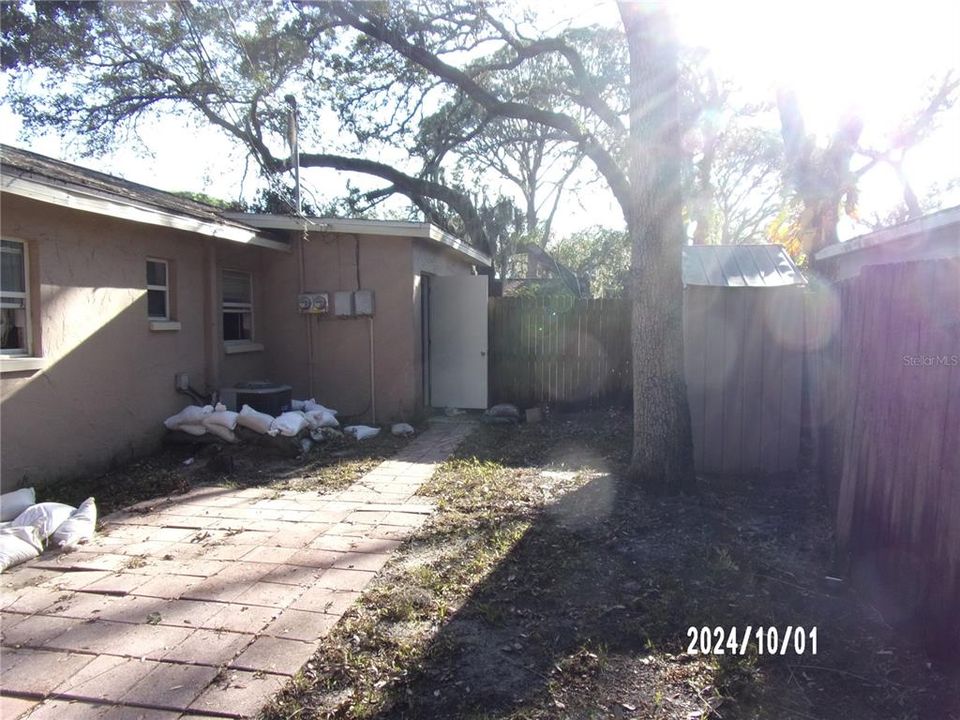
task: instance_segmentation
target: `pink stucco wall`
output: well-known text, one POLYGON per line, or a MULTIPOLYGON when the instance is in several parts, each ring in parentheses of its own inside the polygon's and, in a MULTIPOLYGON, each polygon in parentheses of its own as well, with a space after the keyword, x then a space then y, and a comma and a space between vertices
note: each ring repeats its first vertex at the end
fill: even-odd
POLYGON ((295 396, 306 397, 311 391, 318 401, 339 411, 342 416, 370 421, 375 404, 377 422, 411 419, 423 413, 421 374, 418 284, 414 264, 434 267, 439 274, 468 273, 470 266, 446 251, 426 249, 427 242, 403 237, 312 233, 303 247, 304 291, 329 293, 332 299, 336 291, 373 290, 375 297, 374 318, 347 318, 304 316, 297 313, 296 296, 300 290, 298 249, 302 238, 293 233, 294 252, 285 257, 273 256, 264 272, 269 300, 266 311, 267 372, 271 379, 293 385, 295 396), (370 363, 370 325, 373 329, 373 348, 375 403, 371 402, 370 363), (308 366, 307 323, 311 325, 314 361, 312 371, 308 366), (359 287, 357 278, 359 256, 359 287))
POLYGON ((203 392, 231 386, 243 380, 266 379, 293 385, 295 398, 311 394, 346 418, 371 420, 374 401, 378 423, 413 418, 423 411, 419 285, 421 273, 458 274, 470 272, 470 265, 448 250, 427 241, 402 237, 314 233, 303 247, 304 290, 319 292, 353 291, 359 288, 375 291, 375 315, 371 318, 306 317, 297 311, 300 276, 299 233, 291 234, 292 253, 241 245, 172 229, 135 223, 5 195, 2 199, 2 235, 28 243, 35 354, 44 358, 40 370, 0 373, 0 480, 4 489, 98 470, 157 447, 163 435, 162 420, 191 401, 174 390, 174 374, 187 372, 194 387, 203 392), (225 354, 220 323, 220 271, 227 267, 253 273, 255 343, 263 348, 238 354, 225 354), (170 261, 173 317, 181 326, 177 331, 151 331, 146 308, 145 263, 147 256, 170 261), (370 397, 371 323, 373 331, 375 398, 370 397), (314 364, 308 367, 308 323, 311 329, 314 364))
POLYGON ((223 377, 263 375, 263 353, 224 357, 221 343, 208 341, 208 332, 219 332, 219 313, 205 307, 210 263, 204 257, 211 252, 214 263, 228 258, 257 267, 265 250, 241 247, 236 250, 191 233, 128 222, 4 195, 2 199, 2 236, 27 242, 31 278, 33 354, 43 357, 42 369, 24 372, 4 372, 0 378, 2 417, 0 424, 0 480, 5 489, 25 482, 40 484, 49 479, 96 470, 156 447, 163 433, 161 421, 190 401, 174 391, 174 374, 186 371, 197 389, 219 384, 207 374, 212 366, 206 348, 215 348, 223 377), (174 316, 182 325, 178 331, 151 332, 146 310, 145 263, 147 256, 171 261, 174 316), (242 260, 231 257, 239 250, 242 260))

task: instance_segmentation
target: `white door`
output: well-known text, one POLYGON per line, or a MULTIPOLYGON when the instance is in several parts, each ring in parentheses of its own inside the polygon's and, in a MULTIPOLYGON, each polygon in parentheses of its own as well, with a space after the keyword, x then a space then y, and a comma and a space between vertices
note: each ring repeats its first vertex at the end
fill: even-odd
POLYGON ((488 276, 431 276, 429 282, 429 349, 430 403, 433 407, 449 407, 471 409, 485 409, 487 405, 488 276))

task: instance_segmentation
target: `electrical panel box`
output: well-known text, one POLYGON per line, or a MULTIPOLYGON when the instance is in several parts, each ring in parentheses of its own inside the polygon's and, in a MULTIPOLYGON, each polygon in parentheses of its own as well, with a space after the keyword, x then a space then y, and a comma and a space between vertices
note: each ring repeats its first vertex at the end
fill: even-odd
POLYGON ((334 314, 338 317, 350 317, 354 315, 354 293, 347 291, 341 291, 334 294, 334 314))
POLYGON ((353 294, 354 298, 354 311, 357 316, 374 316, 374 292, 371 290, 358 290, 353 294))
POLYGON ((298 296, 298 309, 300 313, 307 314, 327 314, 329 311, 329 297, 328 293, 303 293, 298 296))

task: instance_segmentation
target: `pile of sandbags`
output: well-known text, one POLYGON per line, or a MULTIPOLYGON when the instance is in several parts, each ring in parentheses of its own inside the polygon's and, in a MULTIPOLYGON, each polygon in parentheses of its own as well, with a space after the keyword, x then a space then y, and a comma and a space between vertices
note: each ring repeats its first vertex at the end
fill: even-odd
POLYGON ((189 405, 181 411, 165 420, 163 425, 170 430, 177 430, 196 436, 211 434, 227 442, 234 443, 238 441, 234 432, 237 426, 239 414, 228 410, 222 403, 215 406, 209 405, 203 406, 189 405))
MULTIPOLYGON (((291 400, 291 410, 276 417, 258 411, 244 404, 239 412, 228 411, 224 405, 187 406, 180 412, 164 421, 165 427, 198 436, 210 433, 228 442, 238 442, 236 427, 242 427, 261 435, 290 437, 294 438, 310 436, 315 441, 341 436, 345 433, 359 440, 377 436, 380 429, 366 426, 350 426, 340 431, 337 411, 323 406, 313 398, 306 400, 291 400)), ((405 434, 414 432, 412 427, 403 424, 394 434, 405 434)))
POLYGON ((0 496, 0 572, 39 555, 49 540, 49 545, 63 549, 69 549, 90 540, 94 535, 98 510, 93 497, 89 498, 76 508, 65 504, 53 502, 35 503, 35 492, 33 488, 27 488, 0 496))
POLYGON ((235 431, 238 425, 263 435, 295 437, 306 431, 316 431, 325 428, 335 428, 340 425, 336 418, 337 411, 323 406, 312 399, 306 400, 292 400, 292 410, 275 417, 256 410, 244 404, 239 412, 229 411, 223 404, 201 406, 190 405, 164 421, 164 426, 170 431, 181 431, 198 437, 209 433, 229 442, 237 442, 235 431))

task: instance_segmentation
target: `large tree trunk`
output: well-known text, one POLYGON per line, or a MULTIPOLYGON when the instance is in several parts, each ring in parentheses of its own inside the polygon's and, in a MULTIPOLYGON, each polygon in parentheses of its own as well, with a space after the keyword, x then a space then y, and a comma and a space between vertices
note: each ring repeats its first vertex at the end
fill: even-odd
POLYGON ((630 109, 629 174, 632 196, 626 215, 631 246, 632 342, 634 418, 634 444, 631 468, 632 475, 650 487, 675 490, 692 486, 694 476, 691 425, 685 385, 683 351, 681 254, 684 236, 681 208, 681 150, 677 108, 678 58, 676 41, 666 10, 658 4, 634 2, 620 4, 630 56, 630 109))

